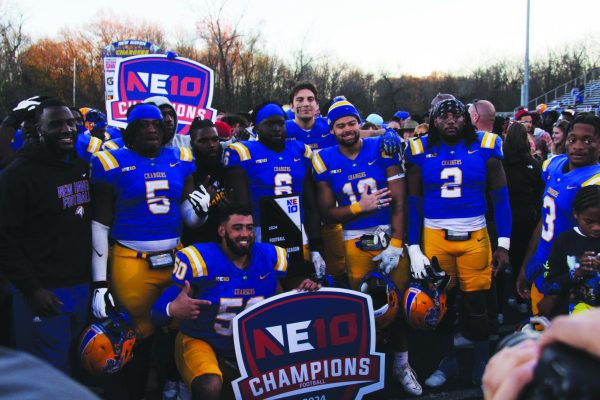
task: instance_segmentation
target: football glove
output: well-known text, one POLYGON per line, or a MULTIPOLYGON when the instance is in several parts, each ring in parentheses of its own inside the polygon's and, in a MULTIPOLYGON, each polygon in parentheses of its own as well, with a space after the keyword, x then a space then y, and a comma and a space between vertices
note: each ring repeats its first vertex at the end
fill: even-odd
POLYGON ((34 115, 35 108, 41 104, 44 100, 50 99, 50 97, 44 96, 35 96, 30 98, 23 100, 17 104, 17 105, 11 112, 4 120, 3 123, 4 125, 13 127, 14 129, 18 129, 22 122, 34 115))
POLYGON ((204 186, 200 185, 196 190, 189 195, 189 200, 196 214, 200 218, 204 218, 208 212, 209 207, 210 203, 210 195, 204 186))
MULTIPOLYGON (((93 315, 97 318, 102 319, 108 317, 106 310, 107 309, 107 305, 114 308, 114 301, 107 287, 103 286, 104 287, 96 287, 93 292, 92 307, 93 315)), ((107 285, 105 282, 103 285, 107 285)))
POLYGON ((387 128, 381 138, 381 150, 388 156, 396 156, 401 152, 402 148, 402 141, 396 131, 390 128, 387 128))
POLYGON ((319 252, 317 251, 311 251, 310 254, 312 263, 313 263, 315 270, 315 276, 319 279, 323 277, 326 273, 326 264, 323 258, 319 252))
POLYGON ((412 276, 416 279, 424 279, 428 277, 428 273, 426 267, 430 267, 431 264, 429 260, 422 252, 418 244, 408 245, 408 250, 411 266, 411 272, 412 276))
POLYGON ((403 254, 403 247, 396 247, 391 245, 386 248, 379 254, 372 259, 372 261, 380 261, 379 269, 383 271, 388 274, 397 267, 399 261, 403 254))

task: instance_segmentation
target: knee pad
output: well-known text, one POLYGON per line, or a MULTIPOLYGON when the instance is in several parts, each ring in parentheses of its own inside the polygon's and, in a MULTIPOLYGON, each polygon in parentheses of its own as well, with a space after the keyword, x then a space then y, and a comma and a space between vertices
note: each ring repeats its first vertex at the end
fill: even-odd
POLYGON ((488 290, 483 291, 469 292, 464 292, 464 299, 466 315, 466 327, 465 336, 473 340, 487 340, 489 337, 489 322, 487 308, 487 302, 488 290))

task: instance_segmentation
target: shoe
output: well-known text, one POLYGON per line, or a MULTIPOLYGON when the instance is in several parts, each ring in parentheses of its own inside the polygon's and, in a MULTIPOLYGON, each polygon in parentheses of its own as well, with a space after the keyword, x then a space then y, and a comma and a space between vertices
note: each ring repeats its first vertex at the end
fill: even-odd
POLYGON ((162 396, 162 400, 177 400, 178 394, 178 382, 174 381, 171 381, 167 380, 163 388, 162 396))
POLYGON ((178 400, 190 400, 192 399, 191 392, 187 385, 184 382, 180 381, 178 383, 178 400))
POLYGON ((450 379, 458 376, 458 366, 457 362, 455 358, 444 358, 440 363, 437 370, 432 373, 425 382, 425 385, 432 388, 436 388, 443 385, 450 379))
POLYGON ((472 341, 464 337, 462 334, 459 333, 455 335, 454 340, 454 347, 457 348, 471 348, 474 346, 473 345, 472 341))
POLYGON ((411 366, 407 363, 398 368, 399 367, 394 366, 393 372, 395 377, 402 386, 405 392, 412 395, 417 396, 421 395, 423 391, 421 386, 418 381, 415 373, 411 366))

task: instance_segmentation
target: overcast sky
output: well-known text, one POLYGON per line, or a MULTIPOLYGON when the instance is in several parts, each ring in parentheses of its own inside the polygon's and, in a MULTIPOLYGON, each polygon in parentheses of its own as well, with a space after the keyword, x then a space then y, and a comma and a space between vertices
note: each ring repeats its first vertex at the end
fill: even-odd
MULTIPOLYGON (((501 58, 522 59, 525 50, 526 0, 372 0, 368 1, 346 0, 314 0, 292 1, 270 0, 229 0, 225 5, 223 16, 233 22, 240 21, 241 30, 262 33, 262 48, 289 61, 301 47, 314 57, 346 62, 375 73, 426 75, 434 71, 459 72, 501 58)), ((25 30, 35 38, 56 35, 61 28, 82 28, 100 14, 109 10, 116 14, 158 23, 169 35, 177 35, 187 28, 192 32, 196 22, 218 1, 193 0, 52 0, 0 0, 0 4, 20 9, 26 19, 25 30)), ((531 0, 531 12, 530 45, 532 58, 543 55, 550 49, 557 49, 586 40, 600 46, 600 0, 531 0)))

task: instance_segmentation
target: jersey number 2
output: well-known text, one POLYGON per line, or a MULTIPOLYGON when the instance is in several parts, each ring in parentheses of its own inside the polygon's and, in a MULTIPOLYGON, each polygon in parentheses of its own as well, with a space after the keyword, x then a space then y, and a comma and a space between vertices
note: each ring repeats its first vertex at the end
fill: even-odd
POLYGON ((460 168, 456 167, 452 167, 448 168, 444 168, 440 174, 440 179, 443 180, 452 179, 442 184, 441 189, 441 198, 457 198, 462 196, 462 192, 461 188, 462 182, 462 172, 460 168))

